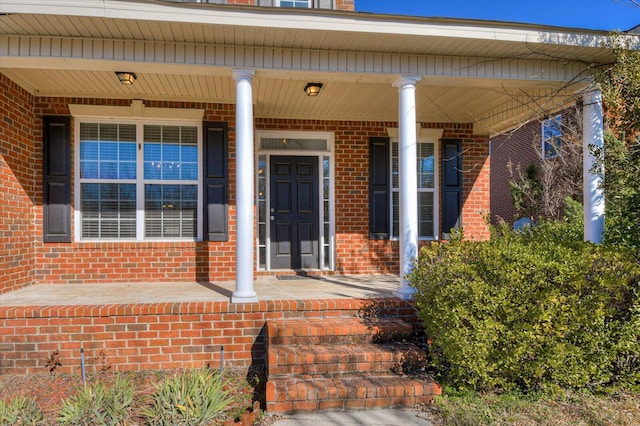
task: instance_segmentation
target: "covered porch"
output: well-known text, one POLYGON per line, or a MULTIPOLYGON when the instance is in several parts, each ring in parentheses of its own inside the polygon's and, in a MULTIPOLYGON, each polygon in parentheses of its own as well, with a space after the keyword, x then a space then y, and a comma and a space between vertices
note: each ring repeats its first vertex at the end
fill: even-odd
MULTIPOLYGON (((602 144, 601 102, 589 75, 590 65, 606 64, 611 57, 603 45, 606 33, 503 23, 401 17, 326 11, 140 1, 77 2, 4 0, 0 6, 0 78, 8 117, 1 124, 12 138, 3 141, 5 186, 0 199, 15 208, 2 213, 6 243, 0 266, 8 278, 0 292, 36 284, 154 282, 226 282, 234 279, 231 301, 253 303, 258 300, 257 274, 277 275, 280 269, 298 269, 274 262, 276 228, 271 227, 273 200, 262 198, 260 184, 273 193, 274 174, 262 182, 260 176, 278 165, 267 160, 286 155, 312 158, 313 222, 307 229, 312 268, 327 274, 397 273, 402 278, 416 257, 420 241, 439 241, 454 227, 463 227, 470 238, 487 238, 483 214, 488 213, 488 138, 582 98, 585 106, 585 147, 602 144), (145 142, 160 144, 161 140, 141 140, 148 123, 151 130, 181 126, 195 135, 198 160, 183 163, 196 171, 184 186, 192 185, 192 218, 175 228, 190 229, 190 235, 165 238, 161 215, 175 203, 160 201, 156 185, 176 185, 177 180, 142 177, 147 163, 145 142), (121 163, 140 170, 125 177, 81 175, 82 161, 100 163, 81 143, 100 144, 90 132, 112 122, 130 129, 133 159, 121 163), (133 188, 119 193, 122 210, 99 211, 96 205, 104 200, 88 187, 122 185, 121 179, 133 188), (66 152, 50 164, 42 129, 65 126, 66 152), (219 151, 204 149, 206 135, 219 135, 219 151), (319 96, 307 96, 303 89, 310 83, 321 83, 319 96), (303 141, 299 149, 280 151, 291 140, 303 141), (417 159, 419 141, 428 153, 417 159), (421 181, 413 171, 423 166, 421 181), (61 167, 47 175, 49 165, 61 167)), ((604 207, 596 175, 585 186, 585 209, 588 239, 599 240, 604 207)), ((408 300, 413 290, 404 279, 397 286, 395 295, 408 300)), ((283 246, 301 239, 290 235, 283 246)), ((229 296, 230 287, 215 294, 229 296)))

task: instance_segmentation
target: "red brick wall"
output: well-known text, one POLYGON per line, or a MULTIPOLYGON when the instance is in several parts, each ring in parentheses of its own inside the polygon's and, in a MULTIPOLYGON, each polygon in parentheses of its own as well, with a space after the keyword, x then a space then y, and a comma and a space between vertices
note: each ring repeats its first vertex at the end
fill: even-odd
POLYGON ((335 9, 339 10, 354 11, 354 0, 335 0, 335 9))
POLYGON ((489 234, 486 219, 490 213, 490 176, 491 172, 489 156, 489 145, 487 137, 473 134, 473 124, 454 124, 446 128, 442 138, 462 139, 463 175, 463 199, 462 222, 465 238, 475 240, 489 239, 489 234))
POLYGON ((541 160, 533 144, 541 144, 541 122, 533 121, 514 131, 492 138, 491 145, 491 167, 490 188, 491 222, 497 224, 501 219, 511 224, 515 221, 516 212, 513 203, 509 183, 510 175, 506 165, 510 162, 520 166, 523 171, 533 162, 537 166, 541 160))
MULTIPOLYGON (((30 197, 22 197, 24 205, 32 210, 29 215, 20 213, 13 216, 13 223, 20 221, 28 231, 24 241, 31 251, 14 254, 22 259, 27 256, 30 262, 16 263, 23 266, 23 276, 19 279, 11 278, 11 284, 5 284, 3 288, 13 288, 27 282, 59 283, 145 281, 225 281, 235 279, 235 161, 234 106, 220 104, 147 101, 146 106, 170 108, 197 108, 206 110, 204 120, 229 122, 230 158, 229 242, 177 242, 42 243, 42 171, 40 166, 42 151, 42 116, 47 115, 69 115, 68 103, 126 106, 130 104, 130 100, 115 100, 72 98, 37 98, 33 100, 23 93, 25 103, 33 102, 33 108, 23 108, 36 116, 23 128, 32 129, 36 143, 19 145, 23 154, 37 160, 28 163, 39 165, 23 176, 20 188, 31 186, 32 199, 36 201, 34 209, 30 197)), ((369 137, 386 135, 386 128, 398 126, 392 122, 295 120, 256 118, 255 130, 270 129, 335 132, 336 272, 341 273, 398 273, 398 243, 393 241, 370 240, 368 226, 368 155, 369 137)), ((489 212, 488 176, 489 172, 487 139, 482 136, 472 135, 472 124, 424 123, 424 127, 444 129, 443 138, 459 138, 463 140, 464 193, 463 224, 468 238, 487 238, 487 230, 482 215, 489 212)), ((3 169, 10 174, 27 166, 13 163, 3 169)), ((13 149, 10 153, 13 162, 21 157, 13 149)))
POLYGON ((35 260, 34 242, 36 235, 33 225, 35 186, 41 186, 42 179, 34 180, 35 176, 41 176, 41 162, 34 143, 33 98, 29 93, 0 73, 0 285, 0 294, 30 284, 33 279, 35 260))
POLYGON ((419 324, 414 307, 408 302, 395 299, 336 299, 338 300, 267 301, 251 304, 231 304, 227 302, 168 303, 129 305, 30 307, 0 307, 0 375, 48 373, 47 359, 56 350, 62 365, 55 372, 80 374, 80 349, 84 347, 87 372, 108 368, 112 371, 185 368, 220 365, 220 348, 224 346, 224 365, 243 367, 263 364, 265 349, 265 322, 269 319, 300 318, 350 317, 372 314, 402 318, 417 328, 419 324))

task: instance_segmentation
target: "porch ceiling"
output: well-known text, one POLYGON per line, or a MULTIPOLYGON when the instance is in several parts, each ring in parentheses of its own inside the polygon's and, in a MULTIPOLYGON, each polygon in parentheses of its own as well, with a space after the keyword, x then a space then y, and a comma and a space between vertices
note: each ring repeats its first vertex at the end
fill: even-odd
POLYGON ((482 22, 397 17, 363 14, 142 1, 25 1, 3 0, 0 11, 12 13, 0 16, 0 71, 37 96, 56 96, 199 101, 235 103, 235 89, 230 70, 236 66, 257 69, 253 87, 256 117, 397 121, 398 95, 392 83, 402 73, 424 75, 417 87, 417 120, 432 122, 473 122, 477 133, 497 133, 529 118, 561 108, 589 83, 585 64, 610 62, 610 52, 600 47, 604 33, 482 22), (120 85, 114 73, 117 69, 136 72, 138 80, 131 86, 120 85), (321 95, 315 98, 306 97, 302 89, 309 80, 325 83, 321 95), (15 13, 36 8, 39 12, 15 13), (66 3, 70 15, 62 15, 66 3))

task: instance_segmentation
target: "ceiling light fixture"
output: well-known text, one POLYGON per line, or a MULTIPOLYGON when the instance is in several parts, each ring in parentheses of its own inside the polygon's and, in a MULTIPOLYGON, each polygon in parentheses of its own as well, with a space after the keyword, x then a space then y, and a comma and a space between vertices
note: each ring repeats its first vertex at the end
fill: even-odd
POLYGON ((310 83, 312 82, 305 84, 304 90, 307 95, 308 96, 313 97, 318 96, 323 85, 322 83, 310 83))
POLYGON ((117 72, 115 72, 118 78, 121 83, 127 85, 131 85, 134 83, 137 78, 135 73, 131 72, 115 71, 117 72))

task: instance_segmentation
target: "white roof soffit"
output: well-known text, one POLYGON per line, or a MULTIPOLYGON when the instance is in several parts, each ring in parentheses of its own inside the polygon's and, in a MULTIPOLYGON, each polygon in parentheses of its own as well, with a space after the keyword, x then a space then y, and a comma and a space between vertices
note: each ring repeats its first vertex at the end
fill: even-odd
MULTIPOLYGON (((130 1, 114 0, 1 0, 0 5, 0 14, 24 14, 70 16, 143 21, 154 21, 254 28, 317 31, 348 34, 361 38, 376 34, 411 40, 440 38, 445 39, 455 39, 459 42, 478 41, 514 43, 530 46, 540 45, 590 48, 601 51, 606 38, 606 32, 520 24, 451 19, 408 17, 352 12, 255 7, 244 7, 196 3, 176 3, 165 1, 141 0, 130 1)), ((362 47, 375 49, 375 45, 362 47)), ((480 50, 476 55, 484 56, 480 50)))
POLYGON ((397 114, 397 91, 390 84, 401 74, 415 74, 424 76, 418 87, 419 121, 473 122, 476 134, 495 134, 522 121, 571 102, 590 83, 589 65, 610 63, 611 54, 604 46, 606 32, 492 22, 393 16, 351 12, 236 6, 144 0, 0 0, 0 71, 35 95, 204 101, 230 103, 235 99, 231 68, 255 68, 254 97, 256 116, 393 121, 397 114), (319 99, 300 98, 303 84, 311 79, 327 83, 319 99), (139 78, 135 85, 122 86, 112 73, 120 68, 137 72, 139 78))

